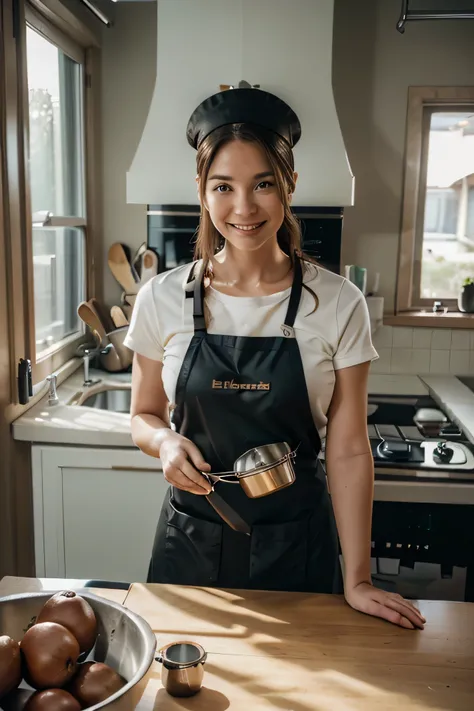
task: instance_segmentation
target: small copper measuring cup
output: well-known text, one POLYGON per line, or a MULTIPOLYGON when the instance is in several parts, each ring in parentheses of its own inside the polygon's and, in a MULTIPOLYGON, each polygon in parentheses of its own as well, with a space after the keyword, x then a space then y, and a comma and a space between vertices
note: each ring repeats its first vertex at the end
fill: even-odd
POLYGON ((204 672, 204 665, 207 659, 207 654, 202 646, 194 642, 181 641, 168 644, 159 651, 156 661, 162 663, 162 683, 168 693, 175 697, 190 697, 199 692, 202 687, 204 672))

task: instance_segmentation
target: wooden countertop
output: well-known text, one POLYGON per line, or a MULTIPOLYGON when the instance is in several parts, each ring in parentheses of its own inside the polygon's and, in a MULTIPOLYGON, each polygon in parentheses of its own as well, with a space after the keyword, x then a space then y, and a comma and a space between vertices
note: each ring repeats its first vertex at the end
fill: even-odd
MULTIPOLYGON (((474 603, 422 601, 417 604, 428 621, 424 631, 405 630, 353 611, 340 596, 235 591, 175 586, 133 584, 129 591, 93 590, 98 594, 126 597, 122 602, 149 622, 157 637, 158 648, 170 641, 187 640, 200 642, 208 653, 203 690, 192 699, 180 700, 168 696, 160 684, 160 664, 154 663, 136 711, 225 711, 266 711, 270 709, 289 711, 472 711, 474 707, 474 603)), ((39 582, 5 577, 0 583, 0 596, 23 589, 37 589, 39 582)))

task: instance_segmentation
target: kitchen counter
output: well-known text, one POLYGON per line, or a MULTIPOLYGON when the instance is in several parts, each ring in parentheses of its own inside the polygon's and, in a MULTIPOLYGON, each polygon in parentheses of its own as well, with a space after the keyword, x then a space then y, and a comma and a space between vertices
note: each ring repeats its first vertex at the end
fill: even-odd
MULTIPOLYGON (((49 407, 47 395, 13 423, 12 430, 14 439, 40 443, 83 445, 136 448, 131 439, 129 414, 103 410, 76 404, 80 397, 88 392, 92 394, 96 386, 84 387, 83 382, 83 371, 82 367, 57 388, 60 403, 49 407)), ((131 373, 117 374, 110 374, 103 371, 91 369, 90 378, 94 381, 100 380, 99 386, 113 389, 130 387, 131 373)))
MULTIPOLYGON (((146 619, 156 634, 159 648, 170 641, 189 640, 202 644, 208 653, 203 690, 195 698, 180 700, 169 697, 160 684, 160 664, 155 662, 151 667, 137 711, 175 711, 182 709, 205 711, 263 711, 268 708, 301 711, 438 711, 472 711, 474 694, 474 604, 430 601, 417 603, 427 620, 425 631, 408 631, 353 611, 340 596, 240 591, 161 585, 132 584, 122 603, 146 619)), ((44 581, 7 578, 0 582, 0 595, 44 586, 44 581)))
MULTIPOLYGON (((46 396, 12 424, 13 437, 18 440, 42 443, 84 445, 134 448, 130 433, 130 414, 102 410, 75 404, 86 391, 93 393, 93 387, 84 388, 82 369, 79 369, 58 388, 60 404, 50 407, 46 396)), ((369 379, 369 394, 421 395, 430 393, 445 406, 453 410, 453 414, 474 441, 474 394, 453 376, 427 376, 383 374, 370 374, 369 379)), ((99 387, 116 388, 130 387, 131 374, 109 374, 102 371, 91 370, 91 378, 101 380, 99 387)))

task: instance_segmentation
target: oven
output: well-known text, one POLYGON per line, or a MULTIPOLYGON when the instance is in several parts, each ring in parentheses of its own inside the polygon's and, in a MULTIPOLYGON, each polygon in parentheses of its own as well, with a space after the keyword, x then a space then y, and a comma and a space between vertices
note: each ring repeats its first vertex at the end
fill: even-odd
POLYGON ((373 510, 372 541, 372 572, 376 584, 409 597, 428 597, 474 601, 474 445, 431 397, 378 396, 368 396, 368 430, 375 466, 376 492, 373 510))

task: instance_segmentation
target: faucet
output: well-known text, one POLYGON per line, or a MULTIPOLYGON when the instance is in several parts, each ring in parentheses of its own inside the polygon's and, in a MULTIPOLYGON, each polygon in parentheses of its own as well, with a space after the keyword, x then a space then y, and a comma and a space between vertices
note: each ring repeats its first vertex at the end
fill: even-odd
POLYGON ((91 347, 86 347, 81 350, 77 355, 82 355, 84 367, 84 377, 83 386, 88 387, 92 385, 100 382, 100 379, 94 380, 90 379, 90 360, 99 355, 106 355, 113 347, 111 343, 109 343, 104 347, 99 346, 95 348, 91 347))
POLYGON ((59 404, 59 398, 57 394, 57 374, 52 374, 47 376, 46 380, 49 382, 49 386, 48 405, 50 406, 54 406, 59 404))

